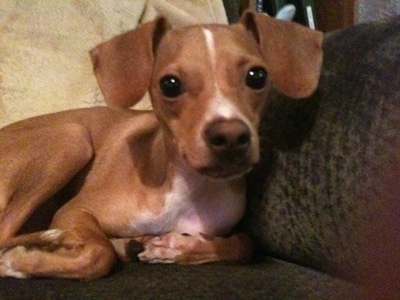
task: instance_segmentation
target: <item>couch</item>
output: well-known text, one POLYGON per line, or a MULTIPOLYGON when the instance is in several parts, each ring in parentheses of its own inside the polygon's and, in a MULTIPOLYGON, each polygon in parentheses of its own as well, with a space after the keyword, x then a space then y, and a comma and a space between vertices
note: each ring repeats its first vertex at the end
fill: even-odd
POLYGON ((248 205, 246 214, 239 227, 253 237, 257 245, 254 259, 248 264, 211 264, 196 266, 150 265, 137 262, 117 264, 109 276, 90 282, 40 278, 27 280, 8 278, 0 279, 0 299, 242 299, 371 299, 400 297, 400 234, 400 146, 400 17, 383 22, 366 24, 326 34, 324 40, 324 64, 318 89, 311 98, 299 100, 289 99, 274 91, 260 128, 262 155, 261 163, 248 175, 248 205))

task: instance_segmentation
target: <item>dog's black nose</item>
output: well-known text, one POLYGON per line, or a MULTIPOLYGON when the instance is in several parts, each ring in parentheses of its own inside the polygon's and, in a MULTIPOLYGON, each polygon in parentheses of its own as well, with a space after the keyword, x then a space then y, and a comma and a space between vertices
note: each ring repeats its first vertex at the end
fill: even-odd
POLYGON ((217 120, 208 125, 204 133, 204 137, 206 142, 208 146, 214 153, 223 155, 243 153, 249 148, 251 141, 251 134, 248 126, 242 121, 237 119, 231 120, 217 120))

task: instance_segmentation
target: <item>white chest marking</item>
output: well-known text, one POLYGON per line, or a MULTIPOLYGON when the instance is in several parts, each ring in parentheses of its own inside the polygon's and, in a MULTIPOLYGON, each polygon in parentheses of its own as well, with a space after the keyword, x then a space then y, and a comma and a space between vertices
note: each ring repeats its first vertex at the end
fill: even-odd
POLYGON ((241 193, 234 192, 227 182, 210 181, 197 175, 196 178, 188 178, 178 174, 173 180, 172 189, 166 196, 165 200, 165 204, 160 214, 156 215, 146 211, 141 214, 141 216, 132 223, 132 228, 137 235, 146 234, 152 234, 157 235, 168 232, 187 233, 193 235, 201 233, 211 235, 219 235, 227 233, 240 219, 244 213, 245 205, 244 191, 241 193))

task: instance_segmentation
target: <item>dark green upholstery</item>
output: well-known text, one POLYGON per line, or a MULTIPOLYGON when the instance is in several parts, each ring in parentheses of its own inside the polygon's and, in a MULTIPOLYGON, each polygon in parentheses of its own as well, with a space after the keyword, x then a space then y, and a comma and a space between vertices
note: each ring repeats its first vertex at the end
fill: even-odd
POLYGON ((88 283, 64 280, 36 279, 26 280, 0 279, 0 299, 144 299, 155 298, 186 299, 359 299, 361 291, 358 287, 337 277, 373 284, 372 290, 381 295, 389 290, 393 291, 398 283, 399 262, 400 170, 399 153, 400 131, 400 17, 383 24, 362 25, 326 35, 324 45, 325 56, 324 67, 318 91, 311 99, 293 101, 274 94, 261 127, 263 161, 249 177, 248 211, 241 225, 257 241, 259 257, 248 265, 213 265, 191 266, 130 264, 118 265, 108 277, 88 283))
POLYGON ((263 138, 263 161, 256 172, 251 175, 248 214, 244 223, 260 246, 264 253, 333 274, 356 280, 360 279, 372 282, 379 280, 392 283, 400 278, 400 78, 400 17, 386 23, 362 25, 326 35, 324 45, 324 66, 318 90, 312 98, 303 101, 287 99, 276 94, 272 98, 267 115, 263 120, 261 131, 263 138))
POLYGON ((138 263, 133 263, 123 266, 118 266, 110 276, 96 281, 87 282, 41 279, 24 280, 12 279, 0 280, 0 293, 7 299, 125 299, 269 299, 297 299, 301 298, 332 299, 339 295, 344 296, 357 294, 357 289, 351 285, 343 281, 315 271, 288 263, 271 259, 265 260, 244 266, 238 265, 211 265, 189 266, 165 265, 149 265, 138 263))

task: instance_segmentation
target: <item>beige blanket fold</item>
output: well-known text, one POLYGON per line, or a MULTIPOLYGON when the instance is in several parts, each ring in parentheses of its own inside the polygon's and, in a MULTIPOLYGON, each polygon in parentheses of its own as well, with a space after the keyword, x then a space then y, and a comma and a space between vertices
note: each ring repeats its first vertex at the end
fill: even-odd
POLYGON ((147 3, 145 12, 141 22, 144 23, 153 20, 158 15, 164 16, 169 20, 172 25, 177 27, 181 26, 185 26, 202 23, 220 23, 225 24, 227 23, 227 19, 222 1, 214 0, 190 0, 192 1, 184 0, 148 0, 147 3))
MULTIPOLYGON (((157 15, 164 15, 176 26, 207 22, 226 23, 226 17, 222 1, 212 0, 121 0, 117 1, 101 0, 84 0, 80 1, 70 0, 59 1, 53 0, 24 1, 12 0, 1 0, 0 11, 0 127, 27 117, 63 110, 104 104, 103 98, 96 83, 88 53, 95 45, 116 35, 134 28, 137 24, 152 20, 157 15)), ((140 105, 144 108, 149 108, 150 103, 145 101, 140 105)))

